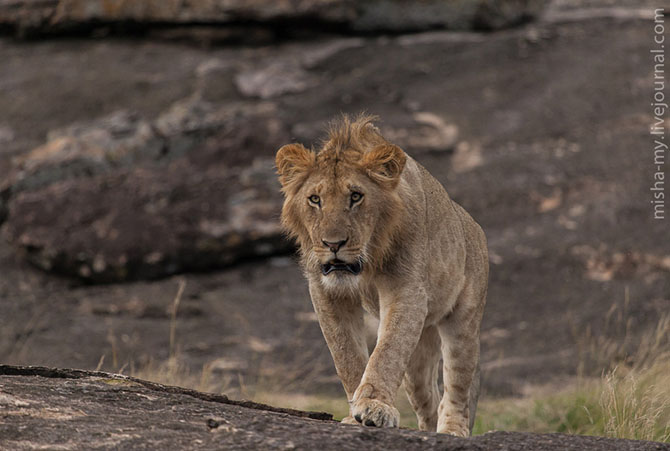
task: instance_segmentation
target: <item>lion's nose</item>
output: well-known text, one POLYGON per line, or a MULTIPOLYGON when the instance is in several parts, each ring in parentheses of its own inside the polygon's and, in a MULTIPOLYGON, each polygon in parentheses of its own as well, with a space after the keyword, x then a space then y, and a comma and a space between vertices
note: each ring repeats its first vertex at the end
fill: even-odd
POLYGON ((336 253, 343 246, 344 246, 347 241, 347 239, 335 242, 331 242, 324 240, 322 240, 323 244, 330 249, 331 252, 336 253))

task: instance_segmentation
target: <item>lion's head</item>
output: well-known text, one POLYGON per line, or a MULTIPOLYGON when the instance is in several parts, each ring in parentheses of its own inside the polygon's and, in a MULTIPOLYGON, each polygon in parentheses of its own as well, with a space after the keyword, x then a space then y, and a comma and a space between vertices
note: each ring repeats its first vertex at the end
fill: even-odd
POLYGON ((371 123, 372 117, 361 117, 352 122, 346 116, 332 126, 327 140, 320 151, 314 152, 299 144, 284 145, 276 154, 276 163, 285 198, 282 214, 282 223, 287 232, 297 240, 306 270, 312 274, 321 273, 323 280, 329 285, 338 281, 348 280, 382 266, 391 251, 403 208, 397 189, 407 157, 401 149, 385 140, 371 123))

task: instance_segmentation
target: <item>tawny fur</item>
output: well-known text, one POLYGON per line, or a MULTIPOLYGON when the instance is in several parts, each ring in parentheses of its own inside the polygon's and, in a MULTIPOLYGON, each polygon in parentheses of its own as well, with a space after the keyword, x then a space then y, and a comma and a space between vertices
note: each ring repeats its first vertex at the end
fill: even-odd
POLYGON ((354 120, 344 117, 332 126, 328 137, 318 154, 298 144, 288 144, 277 151, 276 162, 285 200, 282 212, 282 225, 299 244, 302 264, 319 322, 350 403, 350 416, 343 421, 383 427, 398 426, 398 412, 394 406, 395 397, 402 380, 421 429, 466 436, 471 433, 479 390, 479 334, 488 285, 488 256, 485 236, 478 224, 457 204, 451 200, 440 183, 401 149, 385 140, 372 124, 373 117, 362 116, 354 120), (368 355, 363 316, 365 310, 380 319, 377 342, 372 354, 368 355), (343 270, 322 275, 321 266, 336 259, 349 263, 362 262, 362 271, 357 276, 343 270), (440 397, 437 382, 440 358, 443 362, 444 391, 440 397), (347 240, 336 253, 323 242, 337 243, 347 240))

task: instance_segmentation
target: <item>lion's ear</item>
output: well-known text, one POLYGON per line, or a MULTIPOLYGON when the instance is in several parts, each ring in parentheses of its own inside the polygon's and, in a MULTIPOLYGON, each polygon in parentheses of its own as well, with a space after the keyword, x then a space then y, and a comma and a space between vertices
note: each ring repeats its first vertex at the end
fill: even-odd
POLYGON ((406 162, 406 156, 403 150, 392 144, 385 144, 376 147, 370 151, 364 154, 361 162, 367 173, 371 178, 379 183, 393 188, 397 185, 406 162))
POLYGON ((315 162, 315 153, 307 149, 301 144, 296 143, 285 145, 278 150, 275 161, 279 176, 280 183, 285 191, 298 186, 302 183, 315 162))

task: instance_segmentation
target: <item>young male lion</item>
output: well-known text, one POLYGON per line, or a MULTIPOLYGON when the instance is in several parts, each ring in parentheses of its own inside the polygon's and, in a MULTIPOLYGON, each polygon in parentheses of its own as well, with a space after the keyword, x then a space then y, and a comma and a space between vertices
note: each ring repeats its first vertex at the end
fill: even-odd
POLYGON ((350 403, 350 416, 342 421, 380 427, 398 427, 399 416, 393 400, 404 377, 407 394, 418 419, 420 429, 467 436, 472 430, 479 389, 479 333, 488 284, 488 260, 485 234, 462 207, 451 200, 440 183, 401 149, 385 140, 366 116, 353 121, 345 116, 333 125, 322 149, 317 154, 298 144, 284 145, 276 154, 276 163, 285 198, 281 219, 286 230, 299 244, 302 264, 319 322, 350 403), (363 320, 364 309, 379 319, 378 340, 369 359, 363 320), (440 398, 438 387, 438 368, 441 356, 443 360, 444 395, 440 398))

